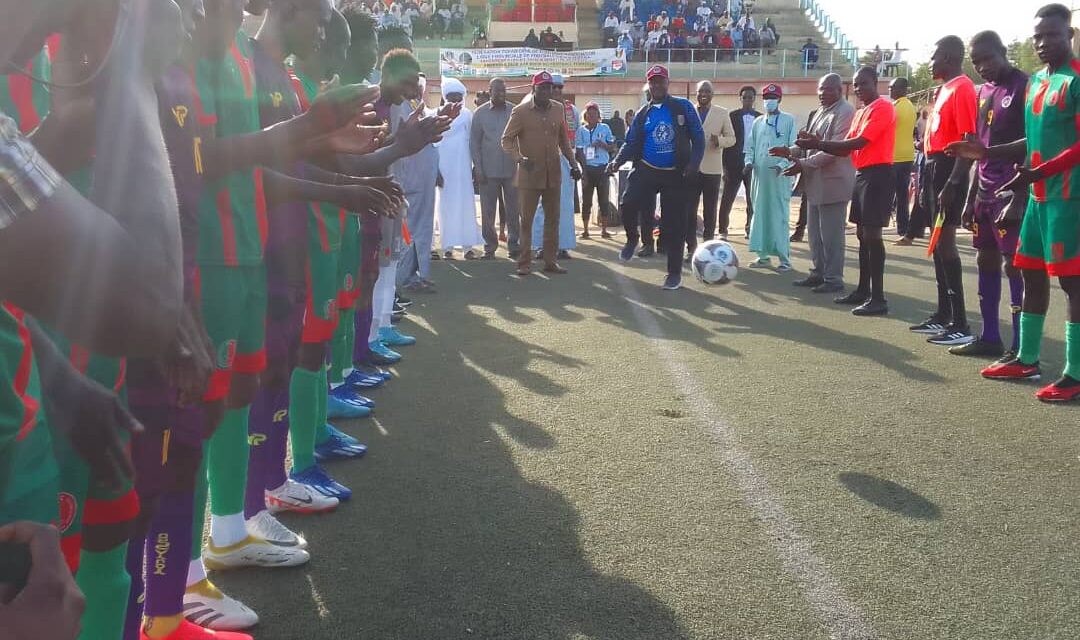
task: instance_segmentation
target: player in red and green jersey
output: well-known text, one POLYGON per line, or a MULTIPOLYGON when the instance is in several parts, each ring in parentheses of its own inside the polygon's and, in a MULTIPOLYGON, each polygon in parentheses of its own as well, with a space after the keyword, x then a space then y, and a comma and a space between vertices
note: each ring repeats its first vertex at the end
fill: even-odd
MULTIPOLYGON (((59 475, 57 526, 61 536, 61 546, 68 564, 87 599, 88 608, 83 620, 84 634, 88 637, 118 636, 122 628, 129 581, 124 564, 130 525, 138 511, 138 501, 128 481, 117 487, 106 487, 92 478, 91 468, 61 433, 52 437, 59 475)), ((0 78, 0 84, 5 90, 0 96, 2 107, 17 115, 18 129, 29 134, 44 122, 50 111, 50 91, 43 82, 51 78, 50 53, 55 54, 60 41, 54 38, 50 45, 54 50, 43 48, 26 68, 28 75, 17 73, 0 78)), ((78 372, 123 397, 125 361, 92 353, 68 340, 57 331, 49 331, 49 338, 78 372)), ((64 177, 83 196, 89 197, 91 168, 86 166, 64 177)))
POLYGON ((1016 177, 1001 190, 1030 190, 1014 264, 1022 270, 1025 287, 1020 324, 1020 348, 1015 357, 1001 360, 982 371, 983 376, 992 379, 1038 379, 1041 375, 1039 364, 1042 333, 1049 304, 1050 276, 1057 276, 1068 300, 1064 375, 1054 383, 1039 390, 1036 396, 1046 402, 1066 402, 1080 397, 1080 217, 1077 207, 1080 200, 1080 154, 1080 63, 1072 54, 1071 10, 1061 4, 1050 4, 1039 9, 1035 18, 1034 41, 1037 54, 1046 67, 1033 75, 1028 86, 1025 108, 1025 139, 1009 144, 986 148, 979 144, 958 146, 955 152, 977 157, 1022 159, 1026 152, 1026 167, 1019 167, 1016 177))
POLYGON ((11 74, 0 77, 0 110, 14 119, 23 133, 28 134, 39 126, 48 112, 50 100, 47 85, 33 81, 30 76, 49 81, 51 68, 48 50, 44 48, 24 67, 27 74, 11 74))

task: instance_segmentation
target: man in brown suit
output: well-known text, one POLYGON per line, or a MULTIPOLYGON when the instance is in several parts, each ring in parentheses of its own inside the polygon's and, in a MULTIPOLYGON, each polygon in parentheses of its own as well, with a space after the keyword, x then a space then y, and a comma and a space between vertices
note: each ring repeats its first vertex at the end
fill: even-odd
POLYGON ((561 178, 560 153, 569 161, 572 178, 579 179, 580 174, 567 133, 563 105, 551 99, 553 82, 551 74, 545 71, 534 75, 532 82, 532 96, 513 109, 501 140, 502 148, 513 157, 518 166, 514 183, 518 187, 521 206, 520 252, 517 275, 528 275, 533 254, 531 244, 533 221, 538 203, 542 202, 545 211, 543 241, 544 271, 550 273, 566 273, 565 269, 556 262, 560 214, 561 178))

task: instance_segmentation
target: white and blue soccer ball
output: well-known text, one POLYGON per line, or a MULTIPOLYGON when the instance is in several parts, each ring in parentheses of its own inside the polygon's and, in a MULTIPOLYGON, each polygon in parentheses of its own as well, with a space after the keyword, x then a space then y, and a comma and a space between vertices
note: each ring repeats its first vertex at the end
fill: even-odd
POLYGON ((699 245, 693 254, 691 262, 692 270, 697 279, 707 285, 726 284, 734 280, 738 272, 739 260, 733 247, 727 242, 720 240, 710 240, 699 245))

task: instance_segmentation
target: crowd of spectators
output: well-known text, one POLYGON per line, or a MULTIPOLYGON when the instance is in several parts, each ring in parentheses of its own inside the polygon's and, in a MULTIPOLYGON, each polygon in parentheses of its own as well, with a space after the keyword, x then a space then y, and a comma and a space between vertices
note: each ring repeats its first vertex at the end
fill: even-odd
POLYGON ((399 28, 414 39, 432 39, 460 38, 464 36, 467 22, 468 8, 463 0, 395 0, 388 2, 384 0, 345 0, 342 4, 359 9, 372 15, 379 29, 399 28))
POLYGON ((770 18, 760 22, 755 15, 753 0, 603 0, 599 24, 603 31, 605 46, 623 49, 628 60, 652 58, 654 51, 670 50, 669 61, 710 60, 734 60, 741 55, 774 53, 780 41, 780 35, 770 18))
POLYGON ((530 29, 523 41, 523 46, 533 48, 538 48, 550 50, 562 49, 561 45, 565 43, 564 35, 562 31, 554 32, 553 27, 549 25, 546 29, 537 34, 535 29, 530 29))

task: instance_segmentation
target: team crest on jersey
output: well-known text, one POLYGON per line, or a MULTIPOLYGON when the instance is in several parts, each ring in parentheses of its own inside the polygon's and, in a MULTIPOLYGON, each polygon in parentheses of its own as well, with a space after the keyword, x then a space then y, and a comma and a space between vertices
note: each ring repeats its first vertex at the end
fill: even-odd
POLYGON ((226 342, 220 347, 218 355, 218 368, 223 369, 231 368, 234 362, 237 347, 237 343, 235 339, 226 342))
POLYGON ((1007 109, 1010 107, 1013 101, 1013 96, 1009 95, 1004 97, 1001 102, 1002 108, 1007 109))
POLYGON ((274 108, 279 108, 284 100, 283 96, 281 92, 272 92, 270 95, 271 100, 274 108))
POLYGON ((671 142, 674 138, 674 129, 668 123, 660 123, 655 129, 653 133, 653 137, 656 142, 662 144, 671 142))
POLYGON ((1050 94, 1047 99, 1047 103, 1051 106, 1055 106, 1059 99, 1059 93, 1055 92, 1050 94))
POLYGON ((58 529, 61 534, 65 533, 71 526, 75 519, 78 509, 77 500, 73 494, 66 492, 60 492, 58 495, 59 517, 58 529))
POLYGON ((173 107, 172 112, 179 127, 183 128, 185 125, 186 119, 189 113, 187 107, 183 105, 180 105, 173 107))
POLYGON ((332 318, 336 312, 336 299, 331 299, 326 302, 325 307, 326 318, 332 318))

